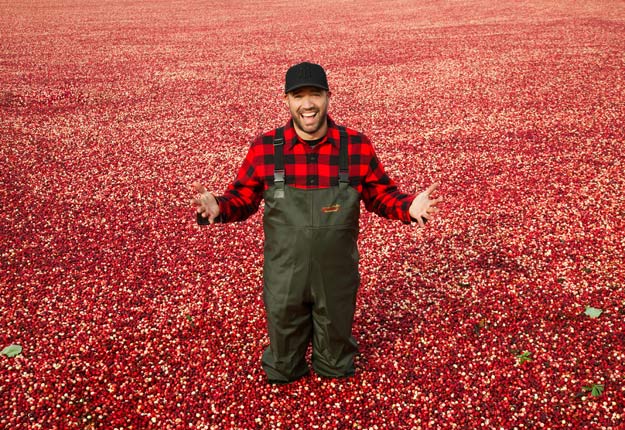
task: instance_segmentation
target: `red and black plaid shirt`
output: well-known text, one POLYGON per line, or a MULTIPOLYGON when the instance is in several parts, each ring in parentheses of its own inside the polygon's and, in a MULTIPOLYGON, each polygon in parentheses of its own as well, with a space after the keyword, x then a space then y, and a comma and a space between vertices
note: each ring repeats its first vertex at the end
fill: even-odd
MULTIPOLYGON (((366 136, 347 127, 350 185, 358 191, 365 205, 366 209, 386 218, 410 222, 409 207, 415 196, 399 192, 393 180, 388 177, 369 140, 366 136)), ((328 133, 322 141, 312 147, 298 137, 291 121, 284 127, 284 155, 285 183, 290 186, 305 189, 326 188, 338 185, 339 171, 339 148, 340 138, 338 126, 328 116, 328 133)), ((274 150, 273 141, 275 129, 256 138, 252 144, 234 182, 227 189, 224 195, 217 197, 220 208, 220 215, 216 222, 231 222, 244 220, 257 211, 265 190, 273 185, 274 165, 274 150)))

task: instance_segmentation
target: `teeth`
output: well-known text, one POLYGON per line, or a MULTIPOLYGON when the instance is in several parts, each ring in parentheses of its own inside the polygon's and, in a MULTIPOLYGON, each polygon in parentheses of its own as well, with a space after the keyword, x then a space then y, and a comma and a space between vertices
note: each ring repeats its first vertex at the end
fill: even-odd
POLYGON ((314 117, 316 113, 302 113, 302 116, 307 117, 314 117))

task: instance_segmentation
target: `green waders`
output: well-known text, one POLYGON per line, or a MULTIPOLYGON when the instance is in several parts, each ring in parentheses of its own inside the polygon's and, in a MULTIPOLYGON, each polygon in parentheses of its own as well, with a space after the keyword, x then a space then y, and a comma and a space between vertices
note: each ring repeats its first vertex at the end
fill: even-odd
POLYGON ((308 346, 312 338, 312 367, 318 375, 329 377, 351 376, 354 372, 354 357, 358 347, 351 333, 357 292, 359 284, 357 239, 359 230, 360 198, 358 192, 349 185, 346 131, 341 128, 339 165, 340 169, 339 186, 321 189, 298 189, 284 184, 284 173, 282 129, 278 129, 274 143, 274 185, 265 192, 264 228, 265 236, 264 261, 264 301, 266 309, 270 345, 264 352, 262 361, 268 380, 275 382, 289 382, 306 375, 309 370, 305 359, 308 346))

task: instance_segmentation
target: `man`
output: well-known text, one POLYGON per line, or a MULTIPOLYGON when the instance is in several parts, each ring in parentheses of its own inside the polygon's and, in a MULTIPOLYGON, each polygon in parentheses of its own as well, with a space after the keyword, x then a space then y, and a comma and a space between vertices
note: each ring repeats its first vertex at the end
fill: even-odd
POLYGON ((287 71, 284 98, 292 118, 284 127, 264 133, 253 142, 235 180, 222 196, 215 196, 197 181, 193 186, 198 195, 191 203, 197 208, 199 224, 243 221, 258 210, 261 200, 265 201, 263 224, 265 233, 263 297, 266 309, 270 344, 263 354, 262 364, 270 383, 286 383, 299 379, 310 372, 304 356, 312 339, 312 367, 318 375, 334 378, 351 376, 354 372, 354 356, 357 351, 357 345, 351 333, 359 282, 357 241, 359 228, 360 199, 364 201, 365 207, 381 216, 409 223, 414 220, 421 226, 438 211, 437 206, 443 199, 430 197, 439 185, 434 184, 417 196, 399 192, 395 184, 386 174, 367 137, 359 132, 338 125, 327 115, 330 93, 325 70, 319 65, 305 62, 293 66, 287 71))

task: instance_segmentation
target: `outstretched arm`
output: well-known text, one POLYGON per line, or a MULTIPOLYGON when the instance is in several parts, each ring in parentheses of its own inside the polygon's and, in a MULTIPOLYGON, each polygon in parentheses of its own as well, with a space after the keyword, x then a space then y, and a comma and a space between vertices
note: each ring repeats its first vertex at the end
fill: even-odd
POLYGON ((409 211, 410 216, 419 223, 422 228, 425 224, 425 221, 431 219, 434 214, 439 211, 437 205, 443 201, 443 197, 433 198, 431 195, 439 188, 439 183, 434 183, 424 191, 415 197, 411 204, 409 211))

